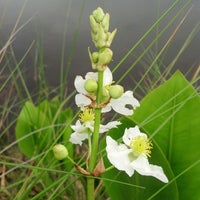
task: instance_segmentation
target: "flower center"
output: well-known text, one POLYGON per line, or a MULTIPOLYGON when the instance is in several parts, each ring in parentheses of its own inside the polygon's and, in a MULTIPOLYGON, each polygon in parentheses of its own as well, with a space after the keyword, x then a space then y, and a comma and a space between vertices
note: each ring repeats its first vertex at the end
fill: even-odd
POLYGON ((133 151, 133 153, 137 156, 142 155, 140 154, 144 154, 148 156, 149 157, 150 157, 151 151, 152 147, 153 149, 153 145, 152 143, 147 137, 143 136, 138 136, 134 138, 133 138, 131 142, 130 141, 130 146, 133 151))
POLYGON ((86 108, 83 110, 84 111, 80 113, 79 116, 80 121, 84 123, 85 122, 89 121, 93 121, 95 117, 93 110, 94 109, 86 108))

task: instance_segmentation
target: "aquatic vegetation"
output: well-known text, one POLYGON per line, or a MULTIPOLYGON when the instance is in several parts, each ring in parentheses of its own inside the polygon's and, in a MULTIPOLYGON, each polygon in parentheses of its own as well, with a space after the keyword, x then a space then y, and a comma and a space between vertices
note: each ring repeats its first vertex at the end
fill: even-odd
MULTIPOLYGON (((53 98, 45 80, 43 66, 41 66, 41 79, 39 83, 39 91, 35 99, 27 88, 18 66, 16 67, 27 97, 20 96, 21 92, 19 91, 21 109, 15 116, 15 141, 1 149, 2 166, 1 183, 6 183, 0 190, 2 194, 12 199, 86 199, 90 200, 97 199, 149 199, 188 199, 197 200, 200 195, 199 187, 200 159, 199 145, 200 135, 200 97, 198 91, 199 87, 194 88, 192 84, 198 81, 200 77, 196 76, 190 83, 179 70, 171 74, 171 66, 163 74, 157 69, 159 73, 155 74, 154 80, 143 91, 148 91, 141 100, 137 96, 135 89, 145 87, 140 82, 147 77, 146 74, 148 70, 154 71, 153 65, 157 62, 159 56, 154 59, 152 66, 147 70, 138 83, 132 83, 132 90, 127 90, 120 82, 127 74, 130 68, 116 82, 113 73, 121 64, 120 62, 113 71, 109 67, 115 53, 110 49, 115 40, 117 29, 110 31, 110 15, 99 7, 91 13, 89 19, 91 30, 91 36, 96 50, 88 49, 89 59, 91 63, 90 71, 85 76, 77 74, 74 81, 75 91, 66 97, 63 91, 63 83, 57 91, 61 91, 53 98), (20 150, 21 159, 17 159, 15 155, 9 158, 5 153, 16 145, 18 153, 20 150), (12 173, 16 175, 12 184, 7 184, 5 178, 12 173), (70 105, 73 100, 75 107, 70 105)), ((147 35, 176 5, 176 1, 147 32, 147 35)), ((141 40, 125 57, 139 45, 141 40)), ((15 87, 19 89, 19 85, 15 82, 15 87)), ((186 8, 186 3, 179 13, 186 8)), ((153 42, 158 41, 158 36, 153 42)), ((12 73, 11 77, 15 80, 12 73)), ((195 30, 200 27, 196 26, 195 30)))

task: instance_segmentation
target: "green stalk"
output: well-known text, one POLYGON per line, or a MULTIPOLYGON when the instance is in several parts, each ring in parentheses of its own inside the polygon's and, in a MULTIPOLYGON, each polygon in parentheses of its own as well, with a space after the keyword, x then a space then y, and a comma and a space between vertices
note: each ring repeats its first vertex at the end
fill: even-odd
MULTIPOLYGON (((89 165, 89 172, 92 173, 95 167, 95 165, 97 161, 97 157, 99 140, 99 132, 101 120, 101 108, 99 108, 99 104, 101 103, 101 99, 103 84, 103 71, 99 71, 98 74, 98 83, 97 98, 96 103, 97 101, 97 105, 95 109, 95 115, 94 128, 94 132, 92 136, 91 155, 90 154, 89 165)), ((95 199, 94 188, 94 178, 92 177, 87 177, 87 200, 93 200, 95 199)))
POLYGON ((87 177, 87 200, 94 200, 95 199, 94 186, 94 178, 92 177, 87 177))

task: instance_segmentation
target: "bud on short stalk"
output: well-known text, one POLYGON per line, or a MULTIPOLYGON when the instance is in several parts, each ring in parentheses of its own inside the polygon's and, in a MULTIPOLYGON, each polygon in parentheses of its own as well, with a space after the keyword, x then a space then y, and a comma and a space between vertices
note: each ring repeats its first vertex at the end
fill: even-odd
POLYGON ((110 85, 109 92, 110 96, 115 99, 119 98, 120 97, 121 97, 124 92, 124 88, 120 85, 112 85, 111 87, 110 85))
POLYGON ((98 85, 96 81, 92 79, 87 79, 85 82, 84 87, 87 92, 92 93, 97 91, 98 85))
POLYGON ((61 160, 62 160, 68 157, 68 151, 66 147, 64 145, 60 144, 56 144, 53 148, 53 152, 56 159, 61 160))

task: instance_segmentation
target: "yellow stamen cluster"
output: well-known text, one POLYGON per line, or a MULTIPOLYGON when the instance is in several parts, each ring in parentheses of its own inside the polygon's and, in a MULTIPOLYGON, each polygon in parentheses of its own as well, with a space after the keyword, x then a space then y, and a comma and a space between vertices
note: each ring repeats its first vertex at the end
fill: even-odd
POLYGON ((140 154, 144 154, 149 157, 150 157, 151 151, 152 147, 153 149, 153 145, 152 143, 147 137, 143 136, 138 136, 134 138, 133 138, 131 142, 130 141, 130 146, 133 151, 133 153, 137 156, 142 155, 140 154))
POLYGON ((85 122, 89 121, 93 121, 95 117, 93 110, 94 109, 86 108, 85 107, 84 111, 79 114, 79 117, 80 121, 84 123, 85 122))

